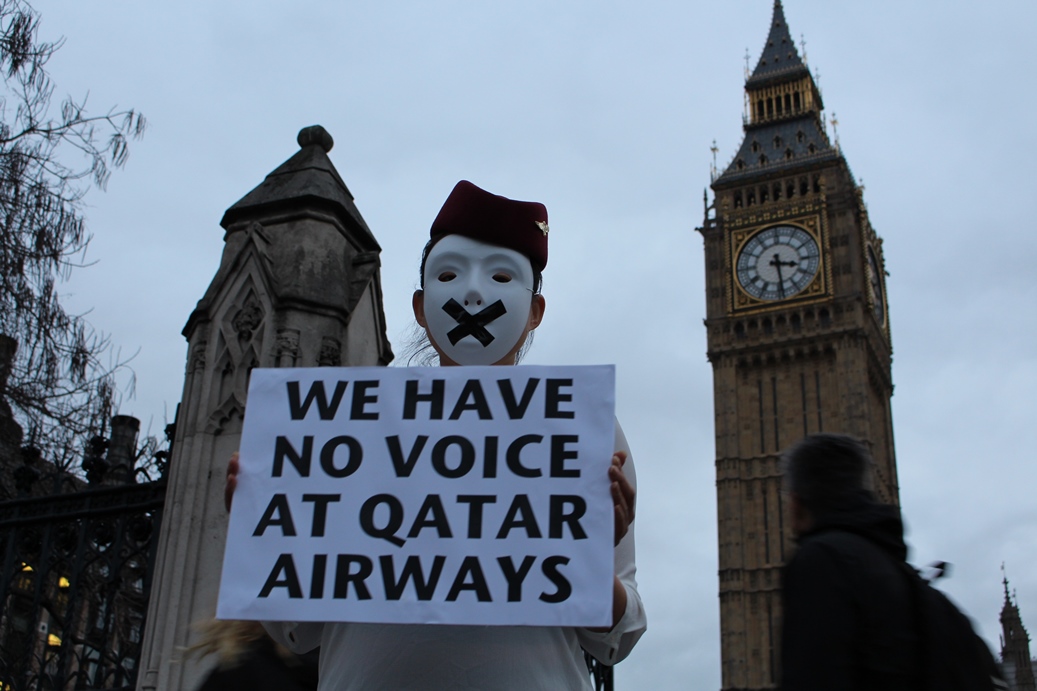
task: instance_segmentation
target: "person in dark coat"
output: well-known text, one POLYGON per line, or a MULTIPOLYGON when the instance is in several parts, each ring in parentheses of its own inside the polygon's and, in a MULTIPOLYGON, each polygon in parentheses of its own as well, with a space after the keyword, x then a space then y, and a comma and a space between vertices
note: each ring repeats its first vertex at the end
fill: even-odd
POLYGON ((783 571, 782 690, 789 691, 907 690, 917 687, 917 642, 910 585, 902 569, 907 555, 899 507, 880 504, 868 487, 873 460, 864 444, 850 436, 819 434, 807 437, 784 453, 784 476, 792 531, 799 545, 783 571))

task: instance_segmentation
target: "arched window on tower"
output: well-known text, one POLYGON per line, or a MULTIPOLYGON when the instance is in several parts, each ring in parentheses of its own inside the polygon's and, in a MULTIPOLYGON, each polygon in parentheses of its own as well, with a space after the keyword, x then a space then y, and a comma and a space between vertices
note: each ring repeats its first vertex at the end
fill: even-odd
POLYGON ((791 96, 787 92, 784 96, 784 105, 787 112, 792 110, 791 105, 791 96))
POLYGON ((741 190, 737 190, 734 194, 734 208, 743 208, 743 196, 741 190))
POLYGON ((755 191, 752 187, 747 190, 746 206, 754 206, 756 202, 755 191))
POLYGON ((820 175, 816 174, 813 177, 813 191, 818 194, 821 190, 821 184, 820 175))
POLYGON ((800 92, 796 90, 793 94, 793 106, 794 110, 798 112, 801 108, 800 92))
POLYGON ((782 186, 780 182, 776 182, 773 186, 773 199, 776 201, 780 200, 782 196, 782 186))
POLYGON ((766 155, 762 154, 759 158, 759 162, 761 166, 766 164, 768 161, 766 155))
POLYGON ((767 97, 767 116, 769 117, 773 116, 774 110, 773 98, 767 97))
POLYGON ((767 185, 762 185, 760 188, 760 204, 765 203, 769 201, 769 191, 767 185))
POLYGON ((790 179, 786 181, 786 196, 789 198, 795 196, 795 181, 790 179))
POLYGON ((759 99, 757 102, 757 119, 763 119, 765 115, 765 108, 763 99, 759 99))

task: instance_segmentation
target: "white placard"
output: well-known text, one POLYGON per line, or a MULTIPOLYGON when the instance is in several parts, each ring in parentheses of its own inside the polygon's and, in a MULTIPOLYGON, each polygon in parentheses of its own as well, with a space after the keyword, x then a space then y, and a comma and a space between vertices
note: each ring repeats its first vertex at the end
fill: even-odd
POLYGON ((607 626, 612 622, 613 512, 607 473, 614 447, 614 368, 610 366, 549 367, 537 366, 487 367, 411 368, 293 368, 252 370, 240 452, 241 468, 231 514, 217 610, 221 619, 494 625, 607 626))

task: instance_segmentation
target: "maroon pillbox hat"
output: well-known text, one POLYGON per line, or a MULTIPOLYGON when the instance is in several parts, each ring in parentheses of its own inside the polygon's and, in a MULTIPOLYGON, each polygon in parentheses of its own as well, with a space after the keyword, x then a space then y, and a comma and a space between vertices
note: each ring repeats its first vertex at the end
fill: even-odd
POLYGON ((456 234, 517 251, 529 258, 533 269, 543 272, 548 258, 548 219, 546 207, 542 203, 514 200, 490 193, 463 179, 453 189, 431 226, 430 237, 435 240, 447 235, 456 234))

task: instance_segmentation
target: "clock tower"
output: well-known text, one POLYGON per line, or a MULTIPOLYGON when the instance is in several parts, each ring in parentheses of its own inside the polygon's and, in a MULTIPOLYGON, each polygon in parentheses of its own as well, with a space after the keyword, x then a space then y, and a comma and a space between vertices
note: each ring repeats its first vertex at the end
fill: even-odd
POLYGON ((730 164, 711 181, 714 198, 700 229, 705 245, 708 356, 714 371, 715 429, 723 690, 776 688, 780 672, 780 569, 792 549, 783 503, 780 452, 809 433, 842 432, 866 440, 874 457, 873 487, 882 502, 899 502, 891 416, 891 347, 882 242, 870 224, 862 192, 837 144, 828 138, 821 93, 791 37, 780 0, 775 0, 770 31, 757 65, 745 83, 744 139, 730 164))

